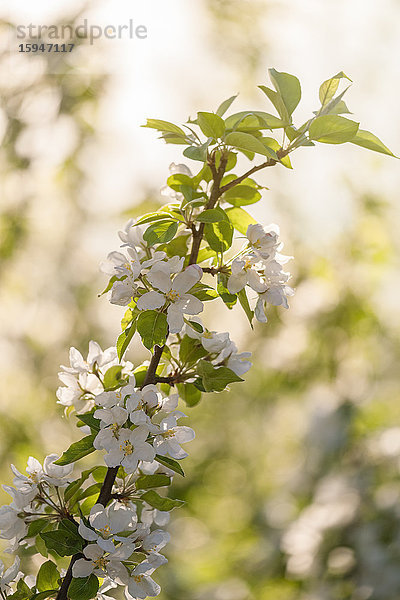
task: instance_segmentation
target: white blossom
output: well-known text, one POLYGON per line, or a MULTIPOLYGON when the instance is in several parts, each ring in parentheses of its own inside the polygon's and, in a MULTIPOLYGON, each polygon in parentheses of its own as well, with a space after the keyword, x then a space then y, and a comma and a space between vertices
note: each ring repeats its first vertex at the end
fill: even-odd
POLYGON ((152 597, 159 595, 161 588, 151 577, 151 575, 154 570, 153 566, 149 562, 145 561, 135 567, 132 571, 125 594, 126 600, 133 600, 138 599, 143 600, 149 596, 152 597))
POLYGON ((43 478, 48 484, 60 487, 66 486, 71 481, 70 476, 73 470, 73 464, 65 465, 63 466, 54 464, 60 457, 56 454, 50 454, 44 459, 43 470, 44 473, 43 478))
POLYGON ((130 219, 126 224, 123 230, 120 230, 118 233, 119 239, 123 242, 122 246, 128 246, 137 250, 141 258, 147 255, 145 253, 147 245, 143 238, 144 226, 136 225, 135 219, 130 219))
POLYGON ((153 531, 147 536, 143 540, 142 545, 143 549, 147 552, 151 552, 158 553, 160 549, 162 549, 170 540, 170 534, 162 529, 158 529, 153 531))
MULTIPOLYGON (((137 520, 136 512, 131 508, 114 502, 109 506, 105 508, 100 504, 95 504, 90 511, 89 522, 92 528, 87 527, 81 519, 78 530, 81 536, 86 540, 91 541, 95 541, 104 551, 113 553, 115 550, 113 540, 117 534, 125 531, 132 530, 136 524, 137 520)), ((122 539, 118 538, 119 542, 122 539)))
POLYGON ((8 591, 12 582, 15 582, 19 573, 20 561, 19 557, 16 557, 14 563, 8 569, 4 571, 4 564, 0 559, 0 591, 4 593, 8 591))
POLYGON ((168 455, 175 459, 182 459, 189 455, 181 448, 180 444, 194 440, 195 435, 194 431, 190 427, 177 425, 177 419, 186 416, 181 411, 176 411, 162 420, 160 424, 160 434, 155 437, 154 442, 154 446, 158 454, 163 455, 168 455))
POLYGON ((257 292, 261 292, 265 290, 265 285, 262 281, 259 274, 258 274, 256 265, 260 262, 259 257, 249 254, 240 259, 238 258, 233 261, 231 268, 231 275, 228 280, 227 287, 230 293, 236 293, 242 290, 247 285, 255 291, 257 292))
POLYGON ((130 375, 128 384, 117 389, 112 391, 104 391, 95 398, 96 405, 106 408, 111 408, 118 405, 124 406, 125 401, 126 397, 133 393, 135 390, 135 379, 134 375, 130 375))
POLYGON ((118 433, 118 437, 114 438, 107 449, 108 451, 104 459, 108 467, 115 467, 121 465, 124 467, 127 473, 133 473, 136 469, 140 460, 151 461, 155 459, 155 453, 154 449, 147 441, 149 431, 146 425, 139 425, 135 430, 125 429, 121 429, 118 433))
POLYGON ((78 559, 74 564, 72 570, 73 577, 87 577, 93 573, 100 577, 104 577, 108 576, 118 584, 127 584, 129 575, 128 571, 121 561, 126 560, 132 553, 134 549, 130 544, 124 544, 112 553, 105 553, 103 549, 97 544, 90 544, 83 549, 84 558, 78 559))
POLYGON ((161 395, 156 385, 151 384, 144 386, 141 390, 137 390, 130 394, 126 401, 126 407, 129 412, 129 417, 131 422, 136 425, 146 424, 150 430, 154 430, 154 427, 145 411, 153 409, 157 407, 161 400, 161 395))
POLYGON ((12 506, 7 505, 0 507, 0 532, 1 530, 0 538, 17 541, 25 536, 27 531, 27 526, 22 519, 18 516, 19 510, 12 507, 12 506))
POLYGON ((152 310, 167 306, 167 319, 170 333, 178 333, 182 328, 184 324, 184 314, 194 315, 200 313, 203 309, 203 303, 191 294, 186 293, 202 278, 202 269, 197 265, 191 265, 172 279, 164 267, 162 262, 151 269, 147 277, 149 281, 158 291, 150 291, 143 294, 137 301, 137 308, 140 310, 152 310))
POLYGON ((260 224, 250 224, 247 229, 246 236, 249 242, 249 244, 256 252, 260 257, 266 260, 275 255, 278 250, 282 248, 282 245, 279 241, 279 228, 275 223, 264 227, 260 224))

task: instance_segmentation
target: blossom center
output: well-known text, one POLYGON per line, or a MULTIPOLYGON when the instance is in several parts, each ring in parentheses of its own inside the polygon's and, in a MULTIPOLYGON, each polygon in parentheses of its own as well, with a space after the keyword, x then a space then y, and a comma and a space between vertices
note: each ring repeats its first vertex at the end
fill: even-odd
POLYGON ((213 336, 214 335, 210 332, 204 332, 202 335, 203 337, 207 339, 211 339, 213 336))
POLYGON ((174 302, 180 298, 180 294, 175 290, 172 289, 166 294, 166 298, 171 301, 174 302))
POLYGON ((107 564, 109 561, 103 557, 98 557, 97 559, 92 561, 96 568, 103 570, 106 568, 107 564))
POLYGON ((104 527, 99 529, 100 532, 104 535, 110 535, 111 533, 111 529, 109 525, 105 525, 104 527))
POLYGON ((252 268, 252 263, 250 259, 246 259, 245 263, 243 268, 245 269, 243 270, 248 270, 252 268))
POLYGON ((174 429, 170 429, 166 431, 161 435, 165 438, 169 438, 174 437, 175 433, 175 431, 174 429))
POLYGON ((125 440, 120 446, 120 451, 122 451, 123 452, 125 456, 130 455, 133 453, 133 445, 127 440, 125 440))
POLYGON ((113 433, 114 437, 118 439, 118 431, 119 433, 120 425, 117 423, 113 423, 110 428, 113 433))
POLYGON ((143 580, 144 576, 142 575, 133 575, 132 577, 136 584, 137 583, 141 583, 143 580))

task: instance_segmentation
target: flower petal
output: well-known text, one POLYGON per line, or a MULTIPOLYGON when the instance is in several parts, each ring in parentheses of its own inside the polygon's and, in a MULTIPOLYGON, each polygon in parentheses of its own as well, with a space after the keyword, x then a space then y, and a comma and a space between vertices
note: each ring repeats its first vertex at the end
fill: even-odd
POLYGON ((189 265, 184 271, 180 273, 175 277, 173 281, 172 288, 180 294, 184 294, 196 284, 201 278, 203 273, 201 268, 197 265, 189 265))
POLYGON ((151 310, 155 309, 160 308, 164 305, 165 301, 165 297, 158 292, 154 291, 149 291, 151 292, 147 292, 140 297, 137 302, 137 308, 140 310, 151 310))

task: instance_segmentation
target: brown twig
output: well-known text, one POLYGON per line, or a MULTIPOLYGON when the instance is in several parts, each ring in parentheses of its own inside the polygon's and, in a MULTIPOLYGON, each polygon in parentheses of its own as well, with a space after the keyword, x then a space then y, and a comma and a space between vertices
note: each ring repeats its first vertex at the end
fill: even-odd
MULTIPOLYGON (((222 153, 218 169, 215 168, 215 155, 211 155, 209 165, 213 174, 213 183, 209 200, 204 209, 206 210, 213 208, 222 194, 220 186, 226 167, 227 161, 227 157, 222 153)), ((204 232, 205 223, 200 223, 199 227, 193 232, 193 236, 191 252, 189 260, 189 265, 194 264, 197 262, 198 255, 204 232)))
MULTIPOLYGON (((254 167, 241 176, 240 176, 228 183, 224 186, 220 188, 220 193, 221 195, 230 189, 234 187, 239 184, 254 173, 266 167, 273 166, 279 162, 272 157, 263 163, 254 167)), ((279 159, 284 157, 288 154, 287 150, 280 149, 276 152, 279 159)))

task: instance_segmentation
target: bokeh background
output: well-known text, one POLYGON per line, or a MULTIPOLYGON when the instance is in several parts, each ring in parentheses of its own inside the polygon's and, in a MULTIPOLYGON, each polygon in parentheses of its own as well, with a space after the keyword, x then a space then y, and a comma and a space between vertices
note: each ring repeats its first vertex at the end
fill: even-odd
MULTIPOLYGON (((316 107, 319 83, 343 69, 355 82, 346 101, 361 125, 377 134, 395 153, 400 154, 399 91, 400 3, 396 0, 164 0, 97 2, 4 0, 1 4, 0 71, 1 105, 0 116, 0 382, 0 481, 10 483, 10 461, 22 469, 29 453, 42 460, 48 452, 61 452, 77 435, 55 400, 58 365, 65 362, 71 344, 86 352, 89 339, 96 339, 105 347, 114 344, 122 311, 98 296, 105 283, 97 264, 118 245, 116 231, 127 219, 162 203, 158 189, 165 183, 170 161, 181 162, 180 148, 163 145, 150 130, 140 129, 147 116, 182 122, 200 110, 214 110, 222 100, 240 91, 236 110, 252 107, 267 111, 265 98, 255 86, 265 84, 268 66, 296 74, 302 83, 303 100, 295 115, 301 124, 316 107), (54 57, 17 56, 14 26, 31 23, 79 23, 84 17, 93 23, 125 23, 129 18, 148 27, 147 40, 100 40, 91 45, 81 41, 73 53, 54 63, 54 57)), ((397 161, 350 145, 301 149, 293 157, 294 171, 275 167, 259 177, 269 189, 255 214, 263 223, 279 222, 287 253, 296 256, 291 265, 296 292, 289 311, 271 311, 269 323, 250 332, 239 310, 209 314, 210 326, 229 328, 240 349, 254 352, 254 365, 242 385, 232 386, 231 392, 206 396, 198 407, 186 410, 197 434, 186 463, 187 478, 176 482, 174 491, 188 503, 176 513, 170 526, 169 566, 158 571, 162 600, 396 600, 400 595, 400 444, 398 202, 400 175, 397 161)), ((129 357, 134 361, 146 358, 133 346, 129 357)), ((1 491, 1 502, 9 503, 9 497, 1 491)))

